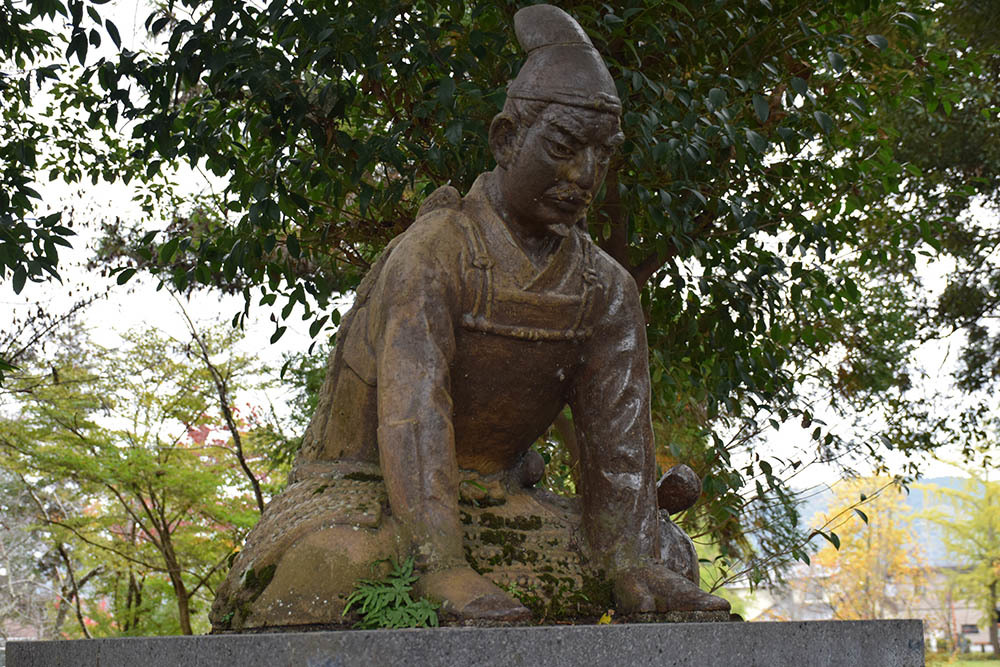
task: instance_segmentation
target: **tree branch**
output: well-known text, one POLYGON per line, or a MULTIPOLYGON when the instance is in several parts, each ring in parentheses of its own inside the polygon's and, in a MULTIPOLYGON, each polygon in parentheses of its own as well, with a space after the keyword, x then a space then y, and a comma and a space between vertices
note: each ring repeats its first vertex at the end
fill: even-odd
POLYGON ((176 293, 170 292, 177 303, 183 316, 187 323, 193 339, 197 344, 206 367, 210 374, 217 390, 220 408, 235 446, 235 453, 240 466, 252 487, 259 512, 264 513, 264 501, 259 482, 247 463, 243 447, 241 435, 235 421, 230 405, 228 381, 211 361, 208 348, 176 293))
POLYGON ((68 575, 72 589, 72 599, 74 603, 75 613, 77 619, 85 638, 90 639, 91 636, 86 626, 83 616, 80 602, 79 587, 75 577, 71 560, 62 543, 57 544, 57 550, 66 565, 68 575))

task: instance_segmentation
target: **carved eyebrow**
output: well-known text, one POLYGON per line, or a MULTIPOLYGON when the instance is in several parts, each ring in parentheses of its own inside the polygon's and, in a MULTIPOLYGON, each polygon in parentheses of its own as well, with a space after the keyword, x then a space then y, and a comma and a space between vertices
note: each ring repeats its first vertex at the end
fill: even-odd
MULTIPOLYGON (((586 144, 586 138, 583 134, 583 129, 579 124, 572 121, 568 122, 565 117, 555 116, 548 119, 548 125, 554 128, 566 137, 579 144, 586 144)), ((621 146, 625 139, 624 134, 620 131, 618 131, 604 143, 608 149, 614 150, 621 146)))
POLYGON ((585 143, 585 138, 581 136, 581 128, 576 124, 567 122, 564 118, 554 117, 549 119, 549 125, 555 128, 565 135, 578 143, 585 143))
POLYGON ((568 114, 562 113, 555 113, 548 117, 549 125, 553 126, 577 140, 580 139, 583 133, 583 128, 579 121, 568 114))

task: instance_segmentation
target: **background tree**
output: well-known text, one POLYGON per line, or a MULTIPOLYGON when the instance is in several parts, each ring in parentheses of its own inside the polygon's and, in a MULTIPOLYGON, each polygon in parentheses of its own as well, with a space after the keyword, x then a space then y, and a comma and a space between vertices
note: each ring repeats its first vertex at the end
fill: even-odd
MULTIPOLYGON (((40 639, 55 639, 60 636, 66 623, 81 622, 78 630, 86 635, 87 629, 81 616, 73 620, 79 601, 74 581, 64 577, 66 564, 59 551, 60 545, 49 544, 35 529, 37 522, 37 508, 25 486, 17 476, 0 468, 0 580, 0 637, 17 628, 28 628, 36 630, 40 639)), ((81 579, 88 577, 81 573, 81 579)))
MULTIPOLYGON (((897 339, 918 342, 947 338, 960 353, 953 384, 942 383, 922 394, 895 394, 889 404, 891 426, 882 433, 897 447, 931 448, 959 443, 966 458, 982 457, 977 445, 996 430, 994 388, 997 377, 998 341, 992 321, 997 313, 998 266, 994 256, 1000 233, 995 221, 1000 195, 997 185, 1000 126, 996 112, 997 83, 1000 72, 1000 33, 986 17, 1000 9, 996 0, 978 2, 960 0, 937 6, 926 31, 927 40, 954 44, 954 50, 919 57, 913 65, 921 71, 942 73, 958 59, 971 54, 969 74, 948 81, 938 75, 928 80, 924 105, 902 105, 881 114, 887 126, 897 128, 891 148, 894 160, 907 166, 895 204, 912 207, 913 215, 908 217, 921 231, 920 235, 899 236, 888 226, 881 227, 887 239, 908 249, 910 267, 887 265, 881 272, 886 282, 897 281, 903 288, 887 308, 909 323, 908 330, 898 332, 897 339), (930 257, 935 266, 924 274, 940 271, 944 277, 944 290, 932 284, 930 291, 913 267, 918 267, 930 257), (930 94, 930 89, 950 91, 946 95, 930 94)), ((920 380, 921 371, 910 366, 905 356, 874 355, 883 373, 897 378, 903 389, 920 380)))
POLYGON ((970 471, 971 475, 961 490, 926 486, 951 507, 948 511, 937 509, 927 512, 927 518, 939 525, 943 542, 949 554, 956 559, 957 567, 950 575, 951 593, 955 598, 969 600, 981 608, 995 655, 1000 655, 1000 640, 998 640, 997 615, 1000 608, 1000 483, 990 481, 974 471, 970 471))
MULTIPOLYGON (((666 441, 699 466, 711 502, 698 516, 721 541, 723 554, 744 556, 753 549, 741 522, 730 519, 747 505, 739 491, 759 477, 764 491, 790 508, 794 503, 774 473, 801 461, 777 461, 750 450, 751 466, 737 469, 731 461, 770 420, 813 422, 812 406, 801 394, 807 384, 842 395, 845 409, 866 411, 876 396, 898 399, 908 384, 898 369, 912 348, 912 327, 897 274, 914 275, 914 247, 935 236, 913 209, 898 205, 926 183, 892 153, 901 130, 890 120, 953 108, 974 61, 958 57, 947 34, 933 33, 929 5, 919 2, 765 3, 736 0, 717 3, 626 2, 615 5, 568 4, 608 62, 625 106, 626 145, 612 167, 590 223, 593 236, 638 280, 648 315, 657 416, 666 441), (721 434, 736 427, 744 434, 729 441, 721 434), (699 438, 673 437, 695 430, 699 438)), ((446 181, 463 190, 491 163, 485 140, 487 122, 501 106, 504 85, 521 63, 509 31, 516 2, 469 7, 461 3, 241 4, 189 2, 151 16, 147 25, 168 40, 166 54, 131 54, 106 68, 106 80, 137 85, 149 102, 124 111, 146 142, 143 161, 201 160, 227 184, 217 197, 194 201, 165 233, 125 232, 123 279, 135 267, 149 267, 182 289, 204 282, 232 291, 260 287, 262 304, 282 303, 285 318, 300 307, 316 334, 329 324, 328 299, 352 286, 388 238, 408 226, 424 194, 446 181)), ((851 446, 815 422, 813 453, 824 456, 851 446)))
MULTIPOLYGON (((119 48, 122 43, 116 26, 97 12, 101 0, 51 0, 26 3, 2 0, 0 7, 0 121, 5 129, 0 139, 0 281, 9 282, 18 294, 27 282, 59 279, 60 247, 70 247, 74 231, 59 209, 42 200, 41 184, 57 179, 74 184, 85 177, 93 182, 117 178, 115 155, 121 156, 122 142, 113 134, 114 120, 105 130, 101 141, 94 141, 79 116, 101 104, 101 98, 88 83, 94 71, 71 67, 67 61, 74 57, 83 66, 89 47, 99 47, 104 34, 119 48)), ((11 358, 0 353, 0 379, 11 363, 11 358)))
POLYGON ((827 521, 839 515, 843 517, 833 536, 833 543, 820 550, 813 559, 813 563, 820 571, 820 586, 835 618, 842 620, 880 619, 912 617, 918 602, 925 593, 927 574, 924 556, 912 536, 912 517, 908 516, 902 497, 903 489, 882 479, 844 480, 834 487, 835 493, 827 513, 827 521), (853 511, 860 496, 865 501, 864 510, 853 511))
POLYGON ((197 341, 168 340, 152 329, 127 335, 122 347, 110 350, 85 341, 81 331, 72 332, 77 345, 64 345, 55 354, 11 374, 6 387, 9 406, 0 422, 0 465, 16 474, 32 500, 40 537, 65 558, 56 565, 73 584, 72 592, 83 633, 112 634, 156 634, 204 630, 215 583, 224 575, 228 560, 259 516, 258 489, 280 484, 282 472, 267 460, 266 443, 243 432, 242 454, 227 427, 248 430, 236 404, 220 405, 217 378, 223 376, 231 393, 248 389, 249 361, 229 352, 235 333, 199 331, 197 341), (248 464, 257 487, 247 477, 248 464))

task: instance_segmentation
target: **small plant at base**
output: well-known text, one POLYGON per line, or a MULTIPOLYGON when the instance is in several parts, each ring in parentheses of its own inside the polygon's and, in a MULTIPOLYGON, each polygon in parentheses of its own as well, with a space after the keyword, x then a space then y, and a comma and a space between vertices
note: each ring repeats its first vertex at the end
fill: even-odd
POLYGON ((354 590, 348 598, 343 612, 344 616, 355 606, 362 617, 355 627, 361 629, 424 627, 438 627, 437 609, 439 605, 425 598, 421 598, 415 601, 411 598, 412 587, 418 576, 413 573, 413 559, 411 555, 401 565, 390 559, 391 571, 383 580, 362 579, 357 582, 354 590))

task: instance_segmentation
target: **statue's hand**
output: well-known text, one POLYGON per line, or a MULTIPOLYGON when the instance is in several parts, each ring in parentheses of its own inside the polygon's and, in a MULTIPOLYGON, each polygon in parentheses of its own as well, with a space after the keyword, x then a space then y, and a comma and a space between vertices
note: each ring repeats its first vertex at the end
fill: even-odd
POLYGON ((619 613, 624 614, 676 611, 730 611, 730 603, 724 599, 707 593, 685 577, 666 568, 661 562, 650 562, 642 565, 622 570, 612 574, 616 606, 619 613))

